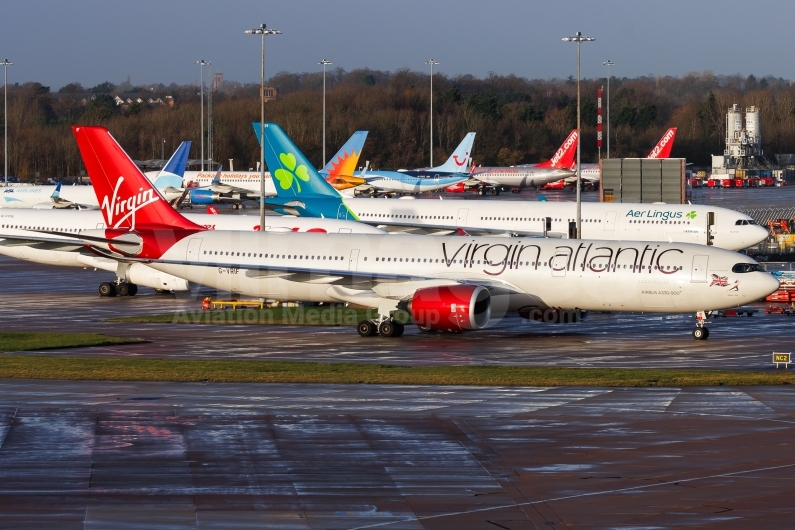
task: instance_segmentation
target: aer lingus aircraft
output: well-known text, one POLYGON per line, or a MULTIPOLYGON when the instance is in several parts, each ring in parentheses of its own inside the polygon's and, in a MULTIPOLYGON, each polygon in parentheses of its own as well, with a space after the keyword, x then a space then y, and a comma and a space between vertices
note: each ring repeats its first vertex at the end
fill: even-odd
MULTIPOLYGON (((343 197, 315 173, 302 174, 300 189, 294 180, 285 180, 278 197, 265 200, 289 205, 288 213, 314 217, 353 219, 380 227, 391 233, 491 235, 566 238, 574 232, 576 202, 507 201, 445 199, 439 200, 374 199, 343 197)), ((705 205, 606 203, 584 202, 582 206, 582 234, 584 238, 616 241, 621 240, 679 242, 712 245, 732 250, 744 249, 765 240, 769 233, 747 215, 728 209, 705 205)), ((268 124, 266 131, 266 163, 282 163, 275 150, 276 142, 291 142, 277 124, 268 124)))
MULTIPOLYGON (((257 297, 315 301, 349 302, 378 310, 379 318, 358 323, 359 335, 399 336, 404 326, 390 317, 393 311, 405 307, 422 330, 462 331, 486 328, 493 313, 508 311, 548 323, 576 320, 589 310, 638 311, 661 313, 697 313, 696 339, 707 338, 706 311, 727 308, 757 300, 775 291, 780 283, 749 257, 714 247, 681 243, 620 242, 591 240, 566 241, 522 238, 401 236, 345 234, 287 234, 211 231, 189 221, 168 205, 103 127, 74 126, 74 134, 100 202, 113 206, 102 210, 107 228, 80 233, 78 237, 98 252, 123 262, 139 263, 197 283, 257 297)), ((267 142, 269 166, 275 177, 293 186, 307 174, 320 176, 280 129, 275 128, 267 142)))

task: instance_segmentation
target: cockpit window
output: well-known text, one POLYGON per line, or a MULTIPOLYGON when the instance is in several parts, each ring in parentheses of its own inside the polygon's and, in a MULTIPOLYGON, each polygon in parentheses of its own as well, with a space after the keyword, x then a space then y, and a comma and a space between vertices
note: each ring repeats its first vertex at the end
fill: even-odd
POLYGON ((756 222, 753 220, 748 220, 740 219, 736 221, 735 225, 756 225, 756 222))
POLYGON ((753 263, 738 263, 733 266, 732 271, 734 273, 762 272, 765 272, 763 268, 759 264, 753 263))

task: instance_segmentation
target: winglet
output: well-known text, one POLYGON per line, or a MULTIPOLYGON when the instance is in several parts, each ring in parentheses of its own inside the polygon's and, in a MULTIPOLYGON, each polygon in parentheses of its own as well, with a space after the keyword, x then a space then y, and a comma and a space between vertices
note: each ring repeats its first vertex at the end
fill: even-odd
POLYGON ((51 199, 58 199, 60 198, 60 194, 62 183, 63 182, 58 182, 51 196, 51 199))

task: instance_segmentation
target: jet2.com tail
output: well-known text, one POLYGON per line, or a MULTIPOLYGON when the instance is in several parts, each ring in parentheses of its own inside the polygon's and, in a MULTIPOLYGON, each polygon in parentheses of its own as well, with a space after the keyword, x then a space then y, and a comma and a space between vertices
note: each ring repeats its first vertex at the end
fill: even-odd
POLYGON ((569 135, 550 160, 539 164, 535 167, 544 168, 548 168, 567 169, 571 168, 574 163, 576 153, 578 138, 577 130, 575 128, 569 135))
POLYGON ((670 156, 677 132, 677 128, 673 127, 668 129, 647 157, 650 159, 665 159, 670 158, 670 156))
POLYGON ((339 218, 359 220, 343 202, 340 194, 325 180, 280 127, 274 123, 266 123, 264 132, 266 164, 272 176, 277 194, 277 198, 267 198, 266 202, 274 206, 285 213, 290 213, 308 217, 339 218))

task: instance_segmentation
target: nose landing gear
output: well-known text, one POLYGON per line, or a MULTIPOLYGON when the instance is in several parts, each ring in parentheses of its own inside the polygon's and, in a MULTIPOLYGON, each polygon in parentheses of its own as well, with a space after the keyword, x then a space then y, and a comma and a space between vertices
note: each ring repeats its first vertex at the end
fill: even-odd
POLYGON ((709 335, 709 331, 706 325, 708 318, 708 313, 705 311, 700 311, 696 313, 696 327, 692 333, 694 340, 704 340, 708 339, 709 335))

